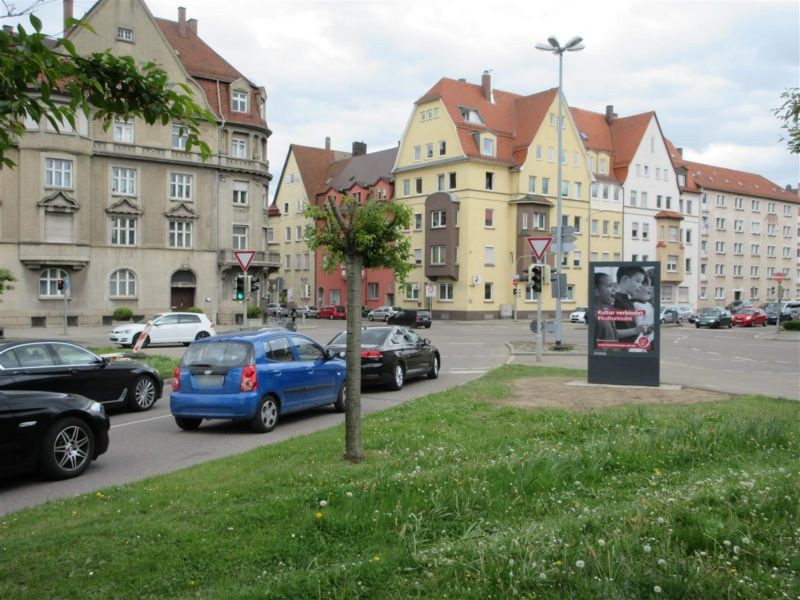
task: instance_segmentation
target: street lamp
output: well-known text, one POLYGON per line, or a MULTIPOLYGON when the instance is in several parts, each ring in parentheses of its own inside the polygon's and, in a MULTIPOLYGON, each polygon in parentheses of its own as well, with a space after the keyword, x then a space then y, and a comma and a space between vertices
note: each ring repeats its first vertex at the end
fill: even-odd
POLYGON ((554 35, 547 38, 547 43, 536 43, 535 48, 541 50, 551 52, 559 57, 558 102, 557 137, 557 231, 556 237, 557 249, 556 272, 556 336, 555 345, 560 347, 562 339, 561 319, 562 315, 561 298, 562 300, 561 279, 563 255, 562 232, 562 129, 563 121, 562 110, 563 56, 564 52, 573 52, 581 50, 585 47, 580 36, 576 36, 569 40, 565 45, 561 46, 554 35))

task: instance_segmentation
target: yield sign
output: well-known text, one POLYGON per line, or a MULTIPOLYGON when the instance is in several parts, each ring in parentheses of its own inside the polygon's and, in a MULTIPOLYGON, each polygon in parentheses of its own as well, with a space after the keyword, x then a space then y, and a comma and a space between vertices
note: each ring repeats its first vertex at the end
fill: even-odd
POLYGON ((551 237, 526 237, 527 241, 533 253, 537 260, 542 260, 542 259, 550 246, 552 239, 551 237))
POLYGON ((255 255, 255 251, 234 251, 234 255, 236 259, 242 268, 246 273, 255 255))

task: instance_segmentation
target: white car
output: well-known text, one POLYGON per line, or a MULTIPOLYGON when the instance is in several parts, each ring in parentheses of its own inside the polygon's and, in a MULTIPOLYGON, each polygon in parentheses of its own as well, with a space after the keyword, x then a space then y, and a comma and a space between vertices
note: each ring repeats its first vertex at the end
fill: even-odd
POLYGON ((587 323, 587 317, 588 307, 579 307, 570 314, 570 322, 575 323, 587 323))
POLYGON ((177 343, 188 345, 196 339, 201 339, 216 335, 214 324, 204 314, 187 312, 180 312, 176 313, 162 313, 153 315, 138 322, 117 326, 109 333, 109 340, 124 347, 134 346, 150 322, 150 327, 147 333, 147 338, 143 345, 177 343))

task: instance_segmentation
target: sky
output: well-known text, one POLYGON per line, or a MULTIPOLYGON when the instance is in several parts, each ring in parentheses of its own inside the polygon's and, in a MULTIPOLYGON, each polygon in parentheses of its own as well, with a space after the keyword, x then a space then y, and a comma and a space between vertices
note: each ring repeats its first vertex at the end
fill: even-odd
MULTIPOLYGON (((787 88, 800 86, 800 2, 775 0, 606 0, 489 0, 146 0, 153 16, 177 20, 178 6, 186 6, 188 18, 197 18, 199 36, 245 76, 268 92, 267 119, 272 133, 268 145, 273 195, 291 143, 322 148, 328 135, 334 149, 350 151, 354 140, 366 142, 369 152, 397 146, 416 101, 443 76, 479 84, 483 70, 491 70, 494 89, 525 95, 558 86, 558 57, 533 48, 554 34, 563 44, 575 35, 583 37, 586 49, 563 56, 563 90, 570 106, 603 113, 609 104, 620 117, 655 111, 664 134, 692 161, 760 174, 778 185, 796 187, 800 181, 800 161, 788 151, 775 109, 782 104, 781 95, 787 88)), ((47 33, 58 33, 61 27, 61 0, 45 0, 36 11, 47 33)), ((80 17, 94 4, 93 0, 75 0, 75 16, 80 17)), ((32 0, 15 0, 18 10, 32 5, 32 0)))

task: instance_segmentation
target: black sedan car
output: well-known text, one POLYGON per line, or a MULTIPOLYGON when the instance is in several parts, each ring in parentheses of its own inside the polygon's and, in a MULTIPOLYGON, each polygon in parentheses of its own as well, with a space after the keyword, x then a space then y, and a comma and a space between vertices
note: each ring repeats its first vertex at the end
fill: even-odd
POLYGON ((163 380, 158 371, 145 364, 126 361, 110 361, 93 353, 76 343, 60 340, 5 340, 0 342, 0 390, 32 390, 78 394, 104 404, 124 407, 134 411, 149 410, 162 395, 163 380))
MULTIPOLYGON (((441 358, 439 352, 428 339, 420 337, 416 332, 405 327, 391 326, 365 327, 361 332, 361 362, 362 384, 377 383, 388 384, 392 390, 400 390, 408 378, 424 376, 433 379, 438 377, 441 364, 441 358)), ((341 332, 330 341, 326 348, 343 357, 346 348, 347 332, 341 332)))
POLYGON ((49 479, 65 479, 77 476, 84 472, 92 461, 107 450, 109 443, 109 420, 102 404, 78 395, 35 391, 0 391, 0 477, 36 470, 49 479))
POLYGON ((401 325, 413 328, 420 327, 430 328, 432 323, 431 312, 426 310, 406 309, 402 309, 387 318, 387 324, 401 325))
POLYGON ((708 307, 700 310, 695 321, 696 328, 704 327, 715 328, 727 327, 732 328, 732 314, 725 309, 718 307, 708 307))

